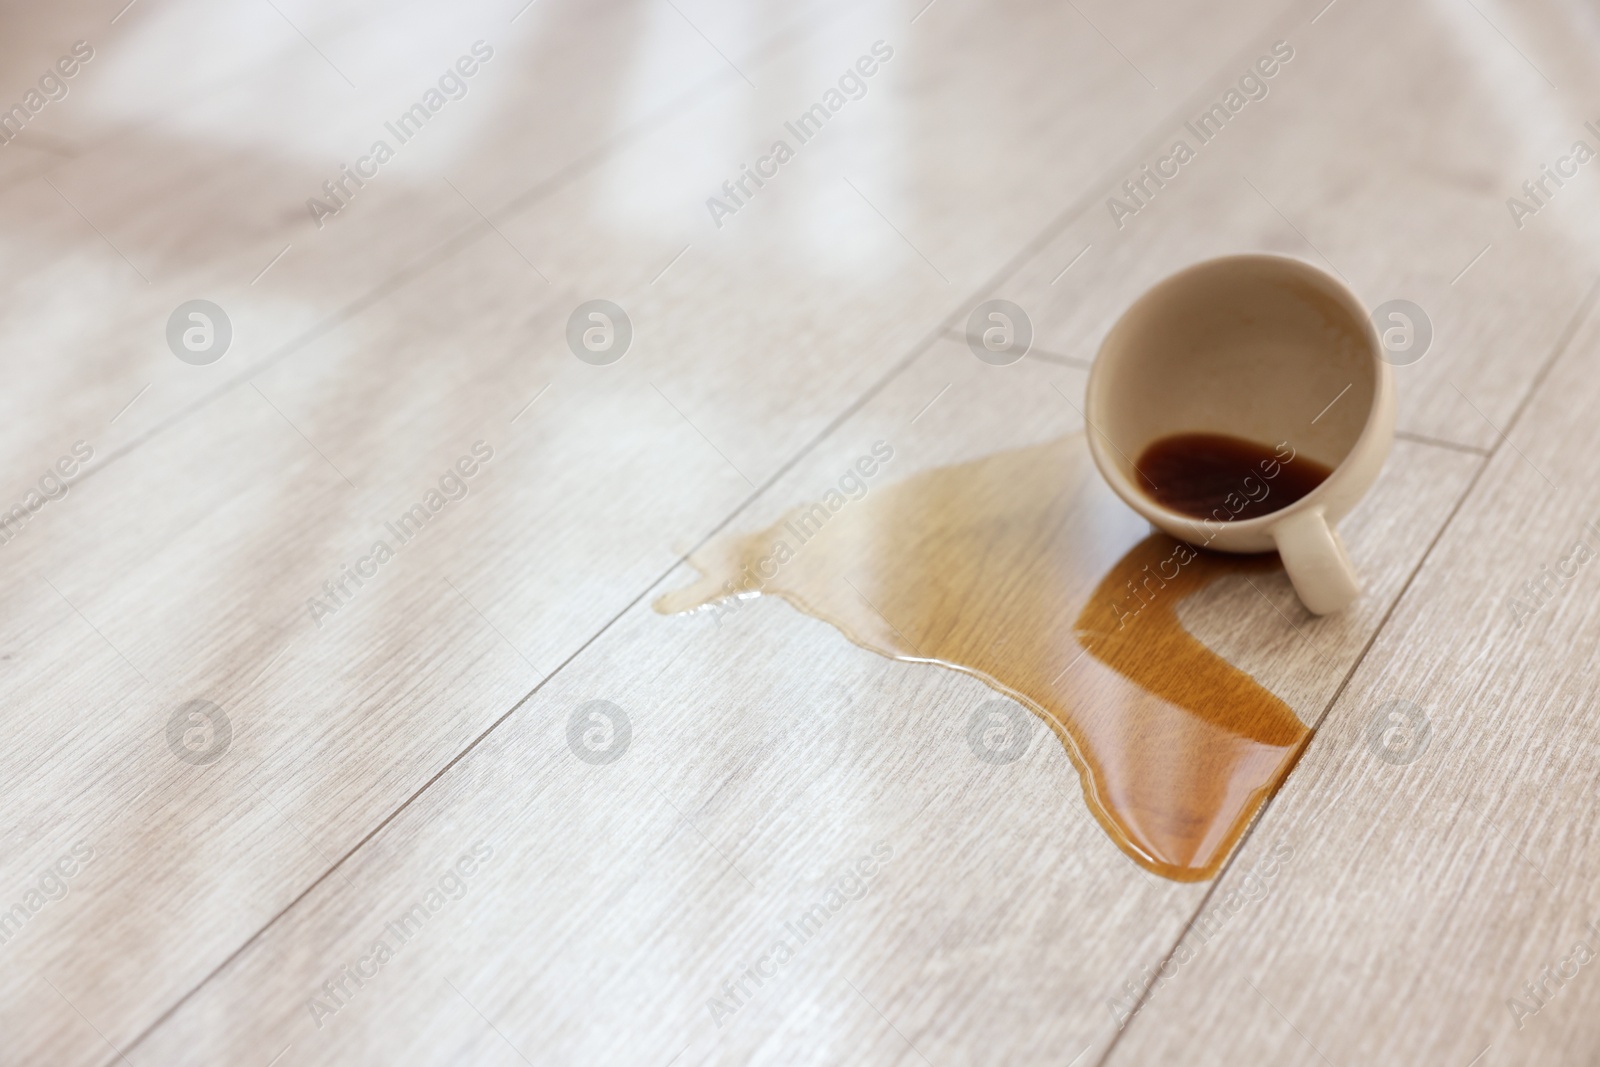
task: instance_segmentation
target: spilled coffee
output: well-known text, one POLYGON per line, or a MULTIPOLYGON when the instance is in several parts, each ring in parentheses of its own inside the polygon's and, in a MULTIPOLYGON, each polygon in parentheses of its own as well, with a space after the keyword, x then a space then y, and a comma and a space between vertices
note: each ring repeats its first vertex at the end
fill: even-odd
MULTIPOLYGON (((1118 500, 1094 471, 1081 433, 1056 440, 914 475, 831 511, 824 504, 797 509, 761 532, 718 539, 690 558, 704 578, 659 599, 655 608, 665 614, 711 606, 728 613, 755 596, 776 596, 835 627, 857 645, 895 659, 936 664, 969 674, 1026 706, 1049 726, 1080 773, 1085 804, 1114 842, 1144 868, 1186 882, 1213 876, 1259 808, 1279 786, 1303 750, 1311 732, 1285 702, 1188 632, 1179 608, 1218 579, 1280 568, 1276 556, 1229 556, 1203 551, 1156 533, 1118 500)), ((969 708, 929 707, 925 713, 959 722, 969 708)))

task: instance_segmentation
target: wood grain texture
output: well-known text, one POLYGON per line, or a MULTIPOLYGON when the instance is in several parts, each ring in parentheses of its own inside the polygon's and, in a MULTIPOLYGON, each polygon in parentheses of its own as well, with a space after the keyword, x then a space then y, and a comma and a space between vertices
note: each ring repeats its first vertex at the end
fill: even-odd
MULTIPOLYGON (((1082 809, 1075 772, 1053 739, 1010 767, 980 763, 966 746, 966 719, 994 693, 972 679, 928 666, 886 662, 785 606, 762 601, 724 617, 662 618, 640 603, 130 1053, 136 1062, 210 1062, 278 1041, 299 1064, 370 1057, 418 1062, 519 1051, 581 1061, 667 1060, 687 1047, 697 1062, 785 1062, 807 1047, 875 1062, 1057 1060, 1107 1044, 1114 1033, 1102 990, 1160 959, 1207 889, 1157 880, 1127 861, 1082 809), (307 1001, 330 973, 367 951, 388 918, 435 881, 460 850, 481 839, 496 851, 482 884, 441 915, 444 929, 407 944, 382 976, 317 1028, 307 1001), (745 1007, 715 1027, 706 1004, 880 839, 895 851, 867 891, 745 1007), (618 762, 597 768, 574 759, 565 735, 573 707, 594 698, 616 702, 632 720, 633 745, 618 762)), ((1302 615, 1283 576, 1220 583, 1185 605, 1185 622, 1206 641, 1235 657, 1308 719, 1320 713, 1481 460, 1457 452, 1403 442, 1371 499, 1343 531, 1372 591, 1355 614, 1316 622, 1302 615)), ((979 364, 962 344, 940 342, 737 518, 739 528, 756 529, 829 483, 875 438, 895 441, 897 475, 1057 435, 1076 426, 1082 372, 1031 359, 1008 369, 979 364)), ((1129 514, 1103 489, 1108 522, 1129 514)))
MULTIPOLYGON (((1504 630, 1513 589, 1566 554, 1586 512, 1592 324, 1512 423, 1600 266, 1589 169, 1517 231, 1503 201, 1594 119, 1593 16, 1568 5, 1190 4, 570 2, 326 6, 279 2, 234 12, 195 3, 31 13, 0 47, 20 86, 66 42, 107 26, 98 65, 0 157, 0 343, 9 505, 79 438, 95 444, 91 473, 0 547, 0 938, 0 1063, 1032 1062, 1444 1062, 1536 1062, 1593 1051, 1583 972, 1519 1031, 1503 1002, 1583 936, 1594 751, 1588 739, 1586 571, 1521 629, 1504 630), (879 659, 783 605, 757 601, 718 621, 654 616, 648 598, 691 577, 676 561, 716 529, 757 530, 828 484, 875 439, 894 440, 905 474, 1074 431, 1087 357, 1126 301, 1174 266, 1218 251, 1284 250, 1344 272, 1364 300, 1417 299, 1440 331, 1428 357, 1400 371, 1406 439, 1343 532, 1370 591, 1354 613, 1311 620, 1281 575, 1219 583, 1181 606, 1184 626, 1315 724, 1341 696, 1302 767, 1216 887, 1161 882, 1129 863, 1084 811, 1071 763, 1043 732, 1020 763, 994 767, 968 750, 967 717, 995 694, 967 676, 879 659), (1104 197, 1280 36, 1298 55, 1184 175, 1117 232, 1104 197), (497 49, 474 85, 324 230, 303 202, 478 36, 497 49), (704 202, 880 37, 897 50, 867 90, 719 230, 704 202), (319 627, 307 606, 481 439, 495 450, 453 502, 319 627), (1014 298, 1035 316, 1035 359, 989 368, 951 336, 987 295, 1014 298), (720 1028, 707 1005, 830 892, 856 893, 866 884, 720 1028), (160 335, 172 307, 201 295, 234 315, 235 350, 210 368, 177 364, 160 335), (626 306, 636 345, 612 367, 579 364, 562 339, 573 306, 601 295, 626 306), (1375 706, 1399 698, 1429 710, 1435 747, 1405 767, 1372 758, 1366 734, 1375 706), (590 766, 568 747, 569 714, 593 698, 624 707, 634 738, 620 761, 590 766), (175 759, 168 722, 192 698, 223 705, 234 736, 215 765, 175 759), (1120 1031, 1116 1020, 1195 919, 1232 906, 1220 935, 1120 1031), (437 907, 363 986, 343 976, 415 903, 437 907)), ((1105 490, 1106 523, 1134 521, 1105 490)))

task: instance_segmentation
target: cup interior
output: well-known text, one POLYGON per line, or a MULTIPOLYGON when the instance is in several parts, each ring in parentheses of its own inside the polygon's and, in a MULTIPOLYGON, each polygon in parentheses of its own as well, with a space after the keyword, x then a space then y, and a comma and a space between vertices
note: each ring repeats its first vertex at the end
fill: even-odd
POLYGON ((1308 264, 1278 256, 1248 255, 1208 261, 1172 276, 1141 297, 1111 330, 1097 358, 1089 395, 1090 420, 1105 445, 1100 457, 1120 470, 1126 484, 1145 495, 1134 465, 1152 443, 1177 433, 1214 433, 1251 440, 1270 449, 1282 442, 1332 470, 1338 467, 1355 446, 1367 424, 1379 388, 1378 341, 1364 310, 1341 284, 1308 264))

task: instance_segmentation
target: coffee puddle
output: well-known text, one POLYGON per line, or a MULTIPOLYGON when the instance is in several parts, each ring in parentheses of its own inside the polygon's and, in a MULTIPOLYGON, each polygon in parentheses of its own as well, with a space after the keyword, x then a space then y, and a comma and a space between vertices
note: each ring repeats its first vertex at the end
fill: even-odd
POLYGON ((692 559, 703 578, 656 601, 663 614, 692 610, 740 596, 773 595, 832 625, 861 647, 896 659, 929 662, 972 674, 1031 709, 1053 729, 1077 767, 1088 807, 1118 846, 1147 869, 1179 881, 1213 877, 1260 805, 1279 787, 1311 734, 1286 704, 1184 630, 1177 605, 1223 575, 1278 568, 1277 559, 1203 553, 1158 533, 1113 498, 1094 470, 1081 434, 1053 441, 919 474, 843 503, 820 524, 795 525, 800 508, 766 531, 713 544, 692 559))

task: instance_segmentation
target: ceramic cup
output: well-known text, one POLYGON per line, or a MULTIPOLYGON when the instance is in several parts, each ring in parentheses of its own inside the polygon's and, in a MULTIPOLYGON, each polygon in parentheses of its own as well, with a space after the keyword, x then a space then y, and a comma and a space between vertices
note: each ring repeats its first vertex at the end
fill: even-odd
POLYGON ((1392 444, 1395 413, 1394 383, 1377 334, 1359 300, 1335 278, 1297 259, 1252 253, 1200 262, 1160 282, 1129 307, 1104 339, 1089 376, 1085 413, 1091 450, 1098 468, 1121 498, 1160 529, 1191 544, 1231 553, 1278 551, 1300 600, 1315 615, 1341 610, 1360 595, 1360 582, 1334 526, 1372 485, 1392 444), (1226 507, 1204 520, 1163 506, 1147 493, 1133 464, 1150 444, 1169 435, 1194 432, 1223 434, 1253 441, 1271 451, 1283 444, 1333 471, 1306 496, 1275 511, 1244 520, 1228 521, 1226 507))

